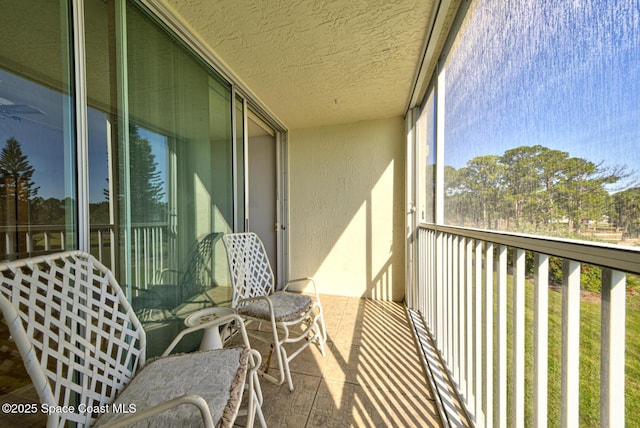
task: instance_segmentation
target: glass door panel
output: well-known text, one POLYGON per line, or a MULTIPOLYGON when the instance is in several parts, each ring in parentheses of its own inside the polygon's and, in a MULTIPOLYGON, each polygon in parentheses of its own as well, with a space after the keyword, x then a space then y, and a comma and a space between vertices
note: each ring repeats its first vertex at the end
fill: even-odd
POLYGON ((65 5, 59 2, 42 3, 37 1, 4 1, 0 18, 0 154, 0 260, 15 259, 76 247, 75 140, 73 127, 74 103, 72 90, 69 11, 65 5), (39 28, 26 37, 25 28, 39 28))
MULTIPOLYGON (((45 2, 33 0, 10 0, 2 2, 0 16, 0 259, 6 261, 77 248, 76 146, 74 124, 74 103, 69 10, 65 2, 45 2)), ((3 402, 15 402, 17 395, 10 395, 20 389, 20 403, 37 399, 37 394, 27 387, 32 385, 5 322, 0 322, 0 394, 3 402)), ((0 426, 9 426, 15 419, 6 420, 10 415, 0 414, 0 426)), ((44 415, 38 414, 29 423, 45 425, 44 415)))
POLYGON ((130 264, 132 302, 158 349, 150 349, 150 354, 156 354, 184 325, 184 319, 193 312, 206 307, 230 304, 231 294, 227 279, 228 272, 221 234, 233 230, 233 164, 231 87, 200 61, 161 26, 135 5, 129 4, 126 10, 127 66, 127 105, 129 122, 127 138, 120 141, 119 154, 127 157, 128 163, 120 161, 120 180, 128 186, 120 195, 120 227, 127 229, 130 241, 123 243, 131 256, 121 262, 130 264))

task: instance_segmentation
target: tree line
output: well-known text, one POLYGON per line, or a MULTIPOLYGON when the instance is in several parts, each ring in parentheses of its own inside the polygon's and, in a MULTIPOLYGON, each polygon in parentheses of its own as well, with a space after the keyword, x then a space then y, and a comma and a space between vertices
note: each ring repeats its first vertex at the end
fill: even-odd
MULTIPOLYGON (((64 225, 68 218, 68 210, 75 204, 72 199, 45 198, 39 195, 40 188, 34 180, 35 167, 30 163, 27 155, 23 152, 21 143, 15 137, 9 137, 0 151, 0 224, 4 226, 49 225, 64 225)), ((130 188, 128 192, 130 201, 132 222, 140 222, 161 221, 166 215, 166 206, 162 184, 162 178, 149 141, 140 135, 137 127, 132 125, 129 131, 130 159, 129 184, 130 188)), ((109 207, 111 196, 106 188, 103 192, 104 201, 90 204, 91 223, 96 224, 110 224, 109 207)), ((118 190, 116 185, 115 198, 120 199, 124 194, 124 190, 118 190)))
POLYGON ((486 155, 473 158, 462 169, 446 166, 444 171, 445 211, 448 223, 472 227, 544 234, 581 233, 587 224, 604 222, 622 232, 623 239, 637 236, 640 232, 640 187, 633 187, 613 193, 608 190, 624 179, 632 178, 636 173, 624 167, 609 167, 582 158, 572 157, 566 152, 536 145, 519 147, 505 151, 502 155, 486 155))

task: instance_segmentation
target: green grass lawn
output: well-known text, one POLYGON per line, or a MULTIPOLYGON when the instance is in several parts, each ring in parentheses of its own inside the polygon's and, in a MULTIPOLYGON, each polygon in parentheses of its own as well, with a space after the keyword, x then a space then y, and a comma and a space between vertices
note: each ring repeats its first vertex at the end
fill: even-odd
MULTIPOLYGON (((599 426, 600 418, 600 303, 596 295, 581 301, 580 350, 580 389, 579 393, 580 407, 580 426, 591 427, 599 426)), ((627 293, 626 334, 626 360, 625 373, 626 381, 625 402, 627 427, 640 426, 640 337, 637 333, 640 329, 640 296, 634 293, 627 293)), ((548 427, 559 427, 561 420, 560 408, 561 402, 561 328, 562 296, 560 292, 549 289, 549 346, 548 369, 548 427)), ((527 280, 526 301, 525 328, 527 332, 525 340, 525 356, 526 426, 533 426, 533 306, 534 298, 532 281, 527 280)), ((512 282, 509 276, 508 287, 508 356, 508 415, 511 411, 511 392, 512 324, 512 282)))

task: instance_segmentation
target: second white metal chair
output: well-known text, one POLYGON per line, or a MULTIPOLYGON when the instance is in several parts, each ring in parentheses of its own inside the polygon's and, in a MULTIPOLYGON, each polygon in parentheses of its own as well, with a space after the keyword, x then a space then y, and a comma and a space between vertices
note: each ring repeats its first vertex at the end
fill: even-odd
POLYGON ((280 374, 278 378, 268 374, 270 357, 268 358, 262 376, 277 384, 282 384, 286 378, 290 391, 294 389, 289 366, 289 362, 313 342, 317 343, 324 357, 324 344, 326 340, 326 330, 321 303, 315 281, 308 277, 289 281, 282 290, 276 291, 273 272, 261 240, 255 233, 236 233, 224 235, 223 240, 226 248, 233 291, 232 305, 242 317, 250 321, 268 322, 271 328, 272 337, 266 338, 259 334, 248 332, 251 337, 270 344, 277 359, 280 374), (289 285, 297 282, 310 282, 313 286, 314 296, 287 291, 289 285), (298 344, 289 356, 284 344, 298 344))

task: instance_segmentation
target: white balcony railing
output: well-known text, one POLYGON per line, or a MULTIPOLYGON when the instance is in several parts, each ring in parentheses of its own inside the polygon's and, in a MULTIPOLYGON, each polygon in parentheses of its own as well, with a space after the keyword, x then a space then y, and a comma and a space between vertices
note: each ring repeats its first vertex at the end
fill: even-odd
MULTIPOLYGON (((162 271, 165 267, 167 257, 168 223, 163 223, 132 224, 131 231, 132 257, 131 264, 133 285, 139 290, 145 289, 155 279, 156 273, 162 271)), ((24 226, 6 226, 0 227, 0 235, 4 242, 4 252, 0 252, 1 258, 5 260, 12 260, 67 250, 72 243, 66 242, 70 232, 62 225, 26 225, 24 226)), ((115 245, 117 241, 115 225, 97 225, 93 224, 90 229, 90 251, 99 261, 112 268, 117 249, 115 245)), ((125 242, 130 240, 123 235, 125 242)))
POLYGON ((417 242, 418 273, 416 285, 406 294, 409 308, 420 313, 471 421, 478 427, 525 426, 525 409, 529 409, 529 422, 538 427, 547 426, 549 381, 560 382, 560 424, 565 427, 577 427, 580 423, 580 357, 581 299, 580 268, 583 263, 602 267, 602 289, 600 297, 600 426, 611 427, 625 426, 625 361, 626 273, 640 274, 640 252, 630 247, 496 233, 452 227, 425 226, 418 229, 417 242), (562 271, 560 325, 561 332, 560 375, 549 372, 549 336, 560 332, 550 331, 549 259, 561 260, 562 271), (525 322, 525 293, 533 287, 533 318, 525 322), (533 360, 533 378, 525 383, 525 359, 533 360), (525 265, 526 254, 533 255, 533 267, 525 265), (524 340, 532 341, 533 345, 526 348, 524 340))

